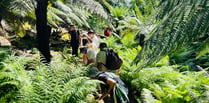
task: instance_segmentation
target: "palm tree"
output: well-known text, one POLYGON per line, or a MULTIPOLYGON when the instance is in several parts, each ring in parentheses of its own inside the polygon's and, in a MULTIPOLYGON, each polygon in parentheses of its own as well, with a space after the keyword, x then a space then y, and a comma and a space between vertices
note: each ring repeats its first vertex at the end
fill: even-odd
POLYGON ((145 42, 144 48, 140 51, 136 58, 135 57, 134 63, 141 63, 139 70, 148 65, 158 60, 163 56, 164 56, 170 52, 173 52, 187 45, 201 37, 207 34, 209 29, 209 11, 208 7, 209 1, 207 0, 176 0, 168 1, 170 0, 164 0, 160 2, 159 9, 157 17, 160 17, 157 19, 162 21, 153 29, 149 35, 149 36, 145 42))

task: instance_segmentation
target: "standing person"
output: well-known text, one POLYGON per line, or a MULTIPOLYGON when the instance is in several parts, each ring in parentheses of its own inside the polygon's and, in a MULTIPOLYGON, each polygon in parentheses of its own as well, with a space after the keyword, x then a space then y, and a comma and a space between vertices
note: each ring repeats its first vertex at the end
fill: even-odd
POLYGON ((78 50, 80 42, 80 34, 79 30, 76 30, 76 26, 73 24, 71 24, 69 29, 71 29, 67 32, 70 34, 71 39, 70 43, 72 47, 72 55, 78 56, 78 50))
POLYGON ((125 86, 124 82, 116 75, 114 73, 108 72, 99 72, 97 68, 93 66, 94 67, 89 68, 88 75, 91 79, 96 79, 105 83, 101 83, 101 90, 102 94, 99 98, 98 100, 101 101, 99 100, 104 100, 105 103, 130 103, 129 101, 128 94, 128 90, 125 86))
POLYGON ((97 36, 93 31, 89 31, 87 34, 87 36, 90 42, 88 45, 89 47, 97 51, 99 47, 99 40, 97 36))

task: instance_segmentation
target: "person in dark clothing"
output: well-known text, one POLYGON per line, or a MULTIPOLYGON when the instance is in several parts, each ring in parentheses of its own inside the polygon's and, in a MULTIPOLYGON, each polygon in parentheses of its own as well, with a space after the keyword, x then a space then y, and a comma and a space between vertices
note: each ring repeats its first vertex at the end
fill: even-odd
POLYGON ((75 25, 70 25, 70 30, 68 32, 70 35, 71 39, 70 43, 72 47, 72 55, 78 56, 78 52, 80 41, 80 33, 78 29, 77 31, 75 25))
POLYGON ((99 100, 104 100, 105 103, 129 103, 129 100, 127 94, 128 96, 127 92, 128 94, 128 89, 126 88, 124 83, 123 82, 118 76, 113 73, 107 72, 101 72, 94 66, 93 66, 89 68, 88 75, 91 79, 96 79, 103 82, 105 82, 100 85, 101 86, 101 90, 102 94, 99 98, 98 100, 101 101, 99 100), (123 91, 119 93, 118 91, 123 91))

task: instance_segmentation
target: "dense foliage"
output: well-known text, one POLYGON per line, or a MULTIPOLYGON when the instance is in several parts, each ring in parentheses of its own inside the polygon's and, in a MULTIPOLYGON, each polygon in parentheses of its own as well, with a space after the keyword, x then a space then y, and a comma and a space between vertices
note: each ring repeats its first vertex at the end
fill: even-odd
MULTIPOLYGON (((14 103, 43 102, 49 103, 53 102, 58 103, 88 103, 97 102, 89 95, 97 90, 98 82, 89 79, 86 75, 87 67, 78 62, 79 58, 74 57, 70 55, 71 49, 68 48, 67 42, 61 40, 58 35, 62 29, 72 23, 77 25, 81 32, 92 29, 101 35, 106 27, 111 28, 111 36, 100 40, 107 43, 109 47, 116 50, 123 60, 123 64, 121 68, 121 78, 125 83, 129 89, 129 97, 132 103, 207 103, 209 100, 209 80, 208 76, 209 60, 209 30, 209 0, 49 0, 47 8, 47 16, 48 24, 52 29, 53 33, 51 39, 57 38, 51 41, 52 51, 52 60, 50 65, 43 64, 40 58, 40 53, 33 47, 36 46, 35 11, 37 4, 35 0, 0 0, 0 35, 10 40, 13 46, 4 46, 0 47, 0 102, 5 103, 9 102, 14 103), (18 50, 26 52, 31 50, 28 55, 18 53, 18 50), (55 42, 59 42, 63 43, 53 46, 55 42)), ((0 40, 0 46, 2 45, 0 40)))
POLYGON ((57 52, 54 56, 51 66, 46 66, 45 64, 41 63, 39 59, 37 54, 30 57, 20 56, 20 57, 12 55, 8 57, 2 62, 3 66, 0 71, 1 72, 0 79, 0 102, 17 102, 21 103, 26 102, 43 102, 47 103, 54 102, 63 103, 68 102, 79 103, 87 101, 87 94, 91 94, 94 90, 95 92, 97 83, 85 77, 86 68, 78 64, 73 64, 76 62, 71 62, 67 59, 62 59, 62 55, 57 52))

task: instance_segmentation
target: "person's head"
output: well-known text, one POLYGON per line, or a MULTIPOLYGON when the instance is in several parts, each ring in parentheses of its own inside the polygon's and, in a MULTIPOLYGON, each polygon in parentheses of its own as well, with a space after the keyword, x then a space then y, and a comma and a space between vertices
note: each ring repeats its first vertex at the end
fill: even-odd
POLYGON ((92 66, 91 66, 88 71, 88 77, 92 78, 96 78, 97 76, 100 72, 97 68, 98 67, 92 66))
POLYGON ((73 24, 71 24, 69 28, 71 31, 76 30, 76 26, 73 24))
POLYGON ((104 43, 100 43, 99 48, 102 49, 106 48, 107 46, 107 44, 103 42, 104 43))
POLYGON ((91 30, 87 33, 90 38, 93 38, 95 34, 94 31, 91 30))
POLYGON ((82 47, 81 46, 80 51, 82 54, 86 54, 87 52, 87 47, 82 47))

